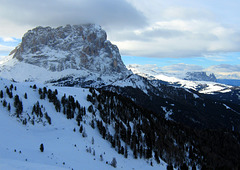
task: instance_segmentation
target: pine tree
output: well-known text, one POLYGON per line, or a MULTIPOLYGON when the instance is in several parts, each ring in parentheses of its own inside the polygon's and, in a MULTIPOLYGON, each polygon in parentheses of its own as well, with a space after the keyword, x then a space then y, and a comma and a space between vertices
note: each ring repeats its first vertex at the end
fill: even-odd
POLYGON ((43 115, 45 115, 45 117, 47 120, 49 124, 50 126, 51 124, 51 117, 49 117, 49 114, 48 116, 47 112, 43 115))
POLYGON ((40 151, 43 152, 44 150, 44 145, 42 143, 40 146, 40 151))
POLYGON ((11 92, 7 86, 6 91, 7 95, 8 93, 9 98, 12 98, 13 97, 12 90, 11 92))
POLYGON ((173 170, 173 166, 170 164, 167 165, 167 170, 173 170))
POLYGON ((117 167, 117 162, 115 156, 112 160, 111 165, 112 166, 115 168, 117 167))
POLYGON ((25 93, 24 96, 25 99, 27 99, 27 93, 25 93))
POLYGON ((93 106, 91 104, 88 108, 88 112, 92 113, 93 111, 93 106))
POLYGON ((10 85, 10 89, 12 92, 13 86, 13 84, 10 85))
POLYGON ((137 148, 136 150, 136 145, 134 145, 133 154, 134 154, 134 158, 137 159, 138 157, 137 148))
POLYGON ((160 158, 159 160, 158 152, 156 151, 154 151, 154 155, 155 159, 158 164, 160 163, 160 158))
POLYGON ((22 103, 19 99, 19 96, 17 95, 15 95, 14 100, 14 107, 15 105, 17 117, 19 117, 19 116, 22 112, 23 111, 23 107, 22 103))
POLYGON ((8 111, 12 110, 11 109, 10 103, 8 103, 8 111))
POLYGON ((33 86, 33 89, 36 89, 37 87, 35 83, 33 86))
POLYGON ((126 159, 128 156, 128 152, 127 145, 125 143, 124 156, 126 159))
POLYGON ((7 105, 7 104, 6 100, 3 100, 3 106, 6 107, 7 105))
POLYGON ((83 129, 83 128, 82 124, 79 129, 79 132, 82 133, 83 129))
POLYGON ((91 126, 94 130, 95 128, 95 124, 93 120, 91 122, 91 126))
POLYGON ((3 91, 1 89, 0 94, 0 98, 3 98, 3 91))
POLYGON ((82 133, 82 137, 87 137, 87 134, 85 128, 84 128, 82 133))
POLYGON ((100 161, 103 161, 103 157, 101 153, 100 157, 100 161))

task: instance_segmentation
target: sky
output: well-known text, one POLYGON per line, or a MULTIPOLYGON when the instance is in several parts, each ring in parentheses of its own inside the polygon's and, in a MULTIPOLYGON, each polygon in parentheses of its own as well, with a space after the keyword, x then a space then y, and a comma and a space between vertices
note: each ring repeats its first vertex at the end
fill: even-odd
POLYGON ((172 69, 181 68, 198 69, 203 71, 214 72, 220 78, 228 77, 240 79, 240 12, 239 8, 240 4, 240 0, 233 0, 229 1, 223 0, 172 0, 168 1, 160 0, 79 0, 53 0, 49 1, 45 0, 36 0, 32 1, 26 0, 0 0, 0 55, 3 59, 15 46, 21 42, 21 38, 27 30, 31 29, 37 26, 49 26, 56 27, 71 24, 94 23, 100 25, 107 32, 108 38, 112 43, 117 45, 122 56, 123 60, 126 64, 144 64, 148 63, 163 67, 167 66, 172 69))

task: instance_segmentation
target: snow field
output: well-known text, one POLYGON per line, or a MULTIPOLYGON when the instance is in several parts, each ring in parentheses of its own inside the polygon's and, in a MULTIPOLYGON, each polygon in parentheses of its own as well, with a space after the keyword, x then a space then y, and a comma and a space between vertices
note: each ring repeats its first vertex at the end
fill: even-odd
MULTIPOLYGON (((37 83, 37 89, 29 88, 35 84, 33 83, 15 83, 1 78, 0 90, 4 91, 4 97, 1 101, 5 99, 7 103, 11 103, 11 111, 9 112, 1 103, 0 108, 1 112, 0 119, 0 169, 88 169, 92 170, 97 169, 115 169, 109 165, 114 157, 117 159, 117 169, 165 169, 166 165, 163 161, 158 165, 153 159, 153 168, 150 164, 150 161, 139 159, 134 159, 131 149, 128 150, 129 154, 126 160, 123 155, 118 154, 108 141, 104 140, 98 131, 97 126, 94 130, 89 124, 92 119, 92 114, 87 112, 86 116, 83 119, 85 123, 81 122, 87 134, 87 137, 83 138, 81 133, 79 133, 79 128, 75 119, 68 120, 63 113, 56 112, 54 105, 49 102, 47 98, 43 100, 39 99, 38 88, 45 86, 37 83), (29 122, 25 126, 14 114, 15 110, 13 102, 13 99, 16 94, 18 95, 23 104, 23 109, 22 118, 27 117, 26 115, 31 113, 33 105, 38 101, 39 101, 40 106, 43 105, 42 111, 47 113, 51 118, 52 124, 45 123, 45 127, 42 123, 36 123, 33 125, 29 122), (5 86, 9 87, 12 83, 16 90, 12 89, 13 97, 10 100, 5 91, 5 86), (39 146, 42 142, 44 146, 44 152, 40 152, 39 146), (27 93, 27 99, 23 98, 25 93, 27 93), (92 144, 92 138, 94 138, 94 144, 92 144), (99 159, 102 154, 103 160, 99 159), (74 127, 76 131, 74 133, 74 127)), ((86 100, 86 97, 89 93, 88 89, 67 87, 56 87, 48 86, 47 89, 58 90, 58 99, 60 100, 63 95, 72 95, 75 99, 79 101, 80 105, 87 108, 91 103, 86 100)))

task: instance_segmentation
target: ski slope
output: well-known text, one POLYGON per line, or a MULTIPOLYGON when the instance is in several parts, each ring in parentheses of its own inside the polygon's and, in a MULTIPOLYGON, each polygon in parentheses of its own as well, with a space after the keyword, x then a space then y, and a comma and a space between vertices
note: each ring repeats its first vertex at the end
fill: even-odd
MULTIPOLYGON (((91 170, 100 169, 166 169, 166 164, 161 160, 161 164, 157 164, 152 158, 153 166, 150 166, 150 160, 138 159, 134 159, 132 151, 129 149, 128 158, 124 158, 124 156, 117 153, 110 143, 102 138, 97 128, 93 129, 90 125, 92 118, 92 113, 87 112, 83 119, 84 123, 83 125, 85 132, 86 130, 87 137, 83 137, 81 133, 79 133, 79 128, 75 119, 67 119, 63 113, 56 112, 53 104, 49 103, 48 99, 39 99, 38 88, 45 86, 37 83, 37 89, 30 88, 35 84, 30 82, 20 83, 12 82, 4 79, 0 79, 0 88, 3 92, 3 98, 1 99, 0 114, 0 169, 53 169, 87 169, 91 170), (44 120, 33 125, 29 122, 24 126, 20 120, 21 119, 27 118, 27 114, 30 114, 33 106, 38 100, 40 105, 42 105, 42 111, 47 112, 51 119, 52 123, 50 125, 44 120), (12 90, 13 96, 18 95, 23 104, 23 112, 19 119, 15 114, 14 101, 8 97, 5 91, 6 87, 10 87, 11 83, 14 87, 12 90), (3 100, 4 100, 11 105, 10 113, 7 108, 3 106, 3 100), (110 164, 113 158, 116 158, 117 164, 116 168, 112 167, 110 164), (44 152, 40 152, 40 144, 44 144, 44 152), (23 98, 25 93, 27 93, 27 99, 23 98), (102 154, 102 160, 100 157, 102 154)), ((58 93, 57 97, 60 99, 65 94, 74 96, 75 100, 78 100, 81 105, 87 108, 91 103, 86 100, 86 97, 89 93, 89 89, 69 87, 55 87, 49 86, 46 88, 54 90, 57 89, 58 93)))

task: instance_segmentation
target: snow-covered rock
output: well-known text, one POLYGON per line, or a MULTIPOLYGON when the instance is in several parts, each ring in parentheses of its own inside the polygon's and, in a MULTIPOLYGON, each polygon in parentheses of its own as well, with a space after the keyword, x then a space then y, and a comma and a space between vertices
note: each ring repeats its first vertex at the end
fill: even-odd
POLYGON ((122 60, 118 48, 109 41, 108 42, 106 32, 99 26, 92 24, 87 24, 83 25, 67 25, 64 27, 53 28, 49 27, 38 27, 28 31, 23 37, 21 43, 2 61, 0 61, 0 76, 7 79, 12 79, 19 82, 24 82, 26 81, 42 83, 51 83, 55 85, 68 86, 100 87, 106 85, 118 84, 117 81, 120 81, 120 84, 133 73, 127 69, 122 60))
POLYGON ((128 72, 121 59, 117 46, 108 41, 106 32, 99 26, 92 24, 87 24, 85 25, 67 25, 64 27, 53 28, 49 27, 37 27, 29 31, 24 35, 20 44, 16 49, 11 52, 14 58, 18 59, 19 61, 31 64, 45 68, 51 71, 62 71, 66 69, 73 69, 80 70, 83 68, 88 70, 92 72, 96 72, 102 74, 108 74, 128 72))
POLYGON ((216 82, 217 79, 216 78, 214 74, 212 72, 209 76, 205 73, 207 72, 187 72, 186 74, 186 78, 184 78, 185 80, 200 81, 207 81, 216 82))

